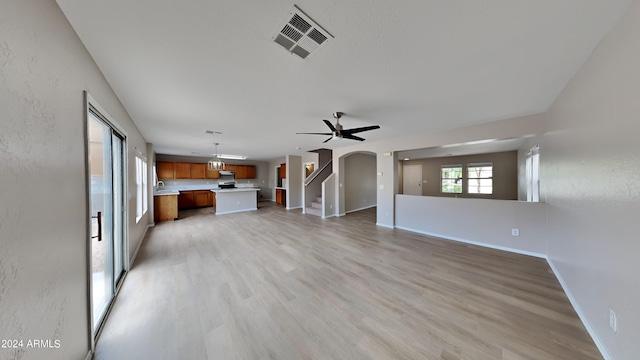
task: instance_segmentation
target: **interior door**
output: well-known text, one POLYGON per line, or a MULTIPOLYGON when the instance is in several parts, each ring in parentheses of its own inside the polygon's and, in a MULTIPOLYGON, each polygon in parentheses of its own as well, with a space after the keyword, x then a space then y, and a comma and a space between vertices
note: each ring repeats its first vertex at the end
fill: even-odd
POLYGON ((124 184, 124 137, 120 134, 94 109, 90 109, 88 116, 88 125, 90 188, 90 205, 91 235, 90 239, 91 261, 91 296, 92 320, 94 336, 103 321, 106 312, 114 297, 116 286, 119 282, 124 272, 124 228, 123 224, 124 184))
POLYGON ((410 165, 403 165, 403 194, 410 195, 415 195, 422 196, 422 165, 418 164, 414 164, 410 165))

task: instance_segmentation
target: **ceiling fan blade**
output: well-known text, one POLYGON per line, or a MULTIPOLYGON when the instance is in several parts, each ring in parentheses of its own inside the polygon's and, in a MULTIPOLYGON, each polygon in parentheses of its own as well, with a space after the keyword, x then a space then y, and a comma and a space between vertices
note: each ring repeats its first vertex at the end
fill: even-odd
POLYGON ((349 133, 350 134, 362 132, 371 130, 378 129, 381 127, 377 125, 374 126, 370 126, 357 128, 343 130, 343 132, 349 133))
POLYGON ((332 139, 334 138, 332 137, 329 138, 322 142, 325 143, 331 140, 332 139))
POLYGON ((323 120, 326 125, 330 128, 333 133, 334 131, 335 133, 336 129, 333 124, 329 121, 325 119, 323 120))
POLYGON ((349 134, 345 134, 343 130, 342 138, 349 139, 361 141, 365 141, 365 139, 360 137, 349 134))
POLYGON ((332 135, 332 133, 295 133, 298 134, 305 134, 320 135, 332 135))

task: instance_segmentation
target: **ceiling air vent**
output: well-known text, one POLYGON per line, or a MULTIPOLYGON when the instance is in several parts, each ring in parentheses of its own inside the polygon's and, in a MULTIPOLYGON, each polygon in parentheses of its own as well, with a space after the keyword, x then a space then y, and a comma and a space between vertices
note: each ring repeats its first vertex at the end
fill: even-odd
POLYGON ((333 38, 328 32, 323 29, 310 18, 303 13, 300 9, 294 6, 282 23, 278 27, 278 31, 273 35, 273 40, 291 53, 296 55, 301 58, 305 59, 319 49, 323 45, 327 43, 329 39, 333 38))

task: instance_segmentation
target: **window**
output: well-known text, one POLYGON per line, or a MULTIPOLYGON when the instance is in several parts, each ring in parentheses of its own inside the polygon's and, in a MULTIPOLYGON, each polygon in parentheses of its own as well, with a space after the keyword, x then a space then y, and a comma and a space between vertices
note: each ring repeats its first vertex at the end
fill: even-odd
POLYGON ((493 163, 472 163, 467 165, 468 191, 469 194, 492 194, 493 190, 493 163))
POLYGON ((442 193, 462 193, 462 165, 443 165, 441 169, 441 189, 442 193))
POLYGON ((539 202, 539 189, 540 185, 539 174, 539 146, 537 145, 531 149, 527 152, 526 163, 526 170, 527 192, 527 202, 539 202))
POLYGON ((138 222, 147 211, 147 199, 148 195, 147 184, 147 165, 145 160, 140 157, 136 156, 136 222, 138 222))

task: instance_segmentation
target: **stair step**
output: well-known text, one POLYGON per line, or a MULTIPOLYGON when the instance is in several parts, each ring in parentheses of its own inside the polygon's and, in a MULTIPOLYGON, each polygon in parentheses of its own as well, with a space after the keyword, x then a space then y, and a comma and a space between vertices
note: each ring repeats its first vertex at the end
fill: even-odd
POLYGON ((311 207, 314 208, 318 209, 322 209, 322 203, 316 202, 314 201, 311 203, 311 207))
POLYGON ((322 196, 317 196, 315 201, 321 203, 322 203, 322 196))
POLYGON ((306 214, 309 214, 317 216, 322 216, 322 210, 317 208, 309 207, 307 207, 306 210, 306 214))

